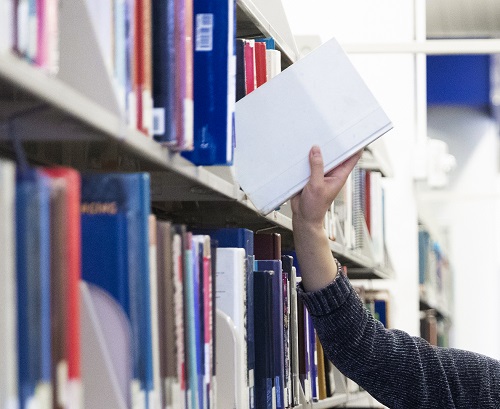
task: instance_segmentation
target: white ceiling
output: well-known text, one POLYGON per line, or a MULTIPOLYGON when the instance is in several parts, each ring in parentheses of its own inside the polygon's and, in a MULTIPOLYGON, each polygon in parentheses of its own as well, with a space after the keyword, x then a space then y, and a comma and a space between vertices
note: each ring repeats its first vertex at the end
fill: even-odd
POLYGON ((427 38, 500 38, 500 0, 426 0, 426 6, 427 38))

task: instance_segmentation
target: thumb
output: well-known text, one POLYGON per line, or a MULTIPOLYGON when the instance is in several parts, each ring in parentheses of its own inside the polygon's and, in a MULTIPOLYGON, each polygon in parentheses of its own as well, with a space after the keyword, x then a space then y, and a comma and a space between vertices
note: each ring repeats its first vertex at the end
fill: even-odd
POLYGON ((310 179, 312 184, 322 183, 324 176, 324 167, 322 155, 319 146, 315 145, 310 149, 309 159, 310 165, 311 175, 310 179))

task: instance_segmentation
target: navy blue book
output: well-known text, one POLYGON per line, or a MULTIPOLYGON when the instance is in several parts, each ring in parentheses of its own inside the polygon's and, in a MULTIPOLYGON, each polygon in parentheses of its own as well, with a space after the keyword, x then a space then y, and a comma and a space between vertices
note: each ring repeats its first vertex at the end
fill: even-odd
POLYGON ((212 239, 217 241, 217 246, 221 248, 235 247, 245 249, 246 256, 247 292, 247 355, 248 377, 250 405, 250 409, 254 409, 254 391, 252 387, 254 383, 253 376, 255 365, 255 350, 253 334, 254 334, 254 300, 253 293, 254 247, 254 232, 248 229, 242 228, 222 228, 218 229, 200 229, 192 231, 196 234, 208 234, 212 239))
POLYGON ((82 174, 81 219, 82 241, 82 279, 101 288, 117 301, 130 320, 132 335, 133 386, 131 394, 133 400, 138 389, 145 397, 144 407, 148 408, 149 395, 154 392, 153 387, 151 316, 150 304, 148 218, 150 211, 150 182, 148 173, 132 173, 126 174, 111 173, 107 174, 82 174))
POLYGON ((236 72, 235 51, 235 1, 206 0, 193 2, 194 12, 194 75, 193 79, 194 107, 194 135, 193 150, 181 154, 196 165, 232 165, 233 161, 234 141, 234 119, 236 98, 235 91, 236 72))
POLYGON ((154 105, 153 116, 153 133, 155 140, 161 143, 169 145, 176 143, 175 120, 174 108, 175 78, 175 60, 176 56, 174 38, 174 30, 175 26, 174 21, 174 0, 168 1, 152 1, 152 13, 153 67, 153 101, 154 105))
POLYGON ((16 244, 18 351, 19 372, 18 377, 20 407, 25 409, 29 400, 33 398, 37 387, 51 386, 51 345, 50 292, 50 180, 39 171, 34 169, 29 169, 24 172, 18 172, 16 179, 16 244))
MULTIPOLYGON (((281 260, 256 260, 254 271, 273 271, 272 289, 273 299, 273 329, 274 361, 274 384, 276 396, 276 409, 284 409, 284 338, 283 331, 284 327, 283 304, 282 264, 281 260)), ((257 320, 255 320, 254 325, 256 324, 257 320)), ((254 304, 258 301, 254 300, 254 304)), ((257 357, 258 352, 255 353, 257 357)))
POLYGON ((255 366, 255 407, 261 409, 270 409, 274 408, 273 401, 274 375, 274 338, 273 333, 274 329, 273 324, 273 285, 274 271, 254 271, 254 316, 259 317, 255 322, 254 333, 256 357, 255 366))
POLYGON ((244 47, 244 40, 238 38, 236 41, 236 102, 246 96, 246 79, 245 70, 244 47))

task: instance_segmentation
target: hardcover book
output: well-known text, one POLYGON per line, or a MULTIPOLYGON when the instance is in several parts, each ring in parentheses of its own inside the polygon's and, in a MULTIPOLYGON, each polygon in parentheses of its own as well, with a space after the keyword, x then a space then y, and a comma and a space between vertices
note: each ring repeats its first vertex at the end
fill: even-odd
POLYGON ((276 407, 275 401, 274 378, 274 337, 273 333, 276 328, 273 325, 273 279, 274 271, 265 270, 261 271, 256 270, 254 273, 254 315, 260 318, 255 321, 254 335, 256 355, 255 372, 255 408, 272 409, 276 407))
MULTIPOLYGON (((274 364, 273 377, 273 383, 275 392, 276 404, 276 409, 284 408, 284 394, 285 390, 284 379, 285 378, 284 371, 285 366, 284 359, 284 333, 283 298, 282 267, 281 259, 277 260, 255 260, 255 271, 273 271, 272 287, 273 307, 272 321, 273 323, 273 341, 274 349, 273 360, 274 364)), ((258 322, 256 318, 254 325, 258 322)), ((256 358, 258 353, 256 348, 256 358)), ((256 304, 257 300, 253 303, 256 304)))
POLYGON ((272 79, 237 102, 236 129, 237 140, 234 163, 237 181, 261 214, 268 214, 301 190, 309 179, 309 152, 312 145, 319 145, 322 150, 325 174, 391 129, 391 122, 336 40, 332 39, 316 49, 272 79), (285 146, 288 155, 279 155, 285 146), (255 166, 255 159, 259 157, 259 166, 255 166))
POLYGON ((235 2, 231 0, 222 1, 218 0, 194 2, 194 75, 193 79, 194 97, 194 136, 193 150, 181 154, 196 165, 231 165, 233 161, 234 130, 236 60, 235 45, 235 2))
POLYGON ((16 184, 16 254, 17 276, 17 306, 19 381, 19 399, 20 407, 25 408, 31 404, 40 405, 52 405, 51 351, 50 269, 50 180, 37 169, 26 169, 17 173, 16 184))
POLYGON ((149 248, 148 219, 150 208, 149 175, 145 173, 113 174, 82 174, 81 220, 82 226, 82 279, 101 288, 119 303, 129 318, 132 330, 133 364, 133 378, 130 394, 132 401, 138 401, 147 408, 153 392, 153 377, 149 264, 149 248))

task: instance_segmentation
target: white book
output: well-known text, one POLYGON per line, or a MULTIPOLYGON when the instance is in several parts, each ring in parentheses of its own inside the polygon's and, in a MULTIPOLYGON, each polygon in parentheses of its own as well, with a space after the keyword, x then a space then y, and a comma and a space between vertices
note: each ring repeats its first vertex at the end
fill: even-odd
POLYGON ((0 408, 17 408, 18 397, 17 372, 17 312, 15 256, 15 167, 13 162, 0 159, 0 280, 0 352, 0 398, 0 408))
MULTIPOLYGON (((234 390, 234 404, 233 408, 239 409, 248 407, 249 397, 247 382, 246 313, 246 272, 245 265, 246 259, 245 250, 242 248, 218 248, 216 256, 216 294, 215 296, 216 308, 226 314, 232 321, 236 335, 236 343, 237 347, 234 351, 238 356, 233 359, 237 362, 241 362, 243 364, 234 367, 234 372, 233 376, 236 383, 234 390)), ((223 384, 218 391, 223 394, 228 394, 231 392, 225 388, 223 384)), ((217 337, 216 345, 225 344, 230 340, 222 340, 217 337)), ((219 328, 216 326, 217 336, 219 336, 219 328)), ((224 358, 220 356, 216 356, 218 361, 224 358)), ((216 376, 220 377, 218 371, 216 376)))
POLYGON ((282 72, 281 65, 281 51, 272 49, 266 49, 266 63, 267 81, 273 78, 277 75, 282 72))
POLYGON ((311 146, 315 144, 321 146, 324 162, 324 169, 326 173, 392 128, 391 122, 336 40, 331 39, 237 102, 236 107, 236 144, 234 164, 238 183, 261 214, 268 214, 301 190, 308 181, 310 173, 308 156, 311 146))
POLYGON ((7 50, 12 49, 13 43, 13 2, 10 0, 0 0, 0 52, 3 52, 7 50))

